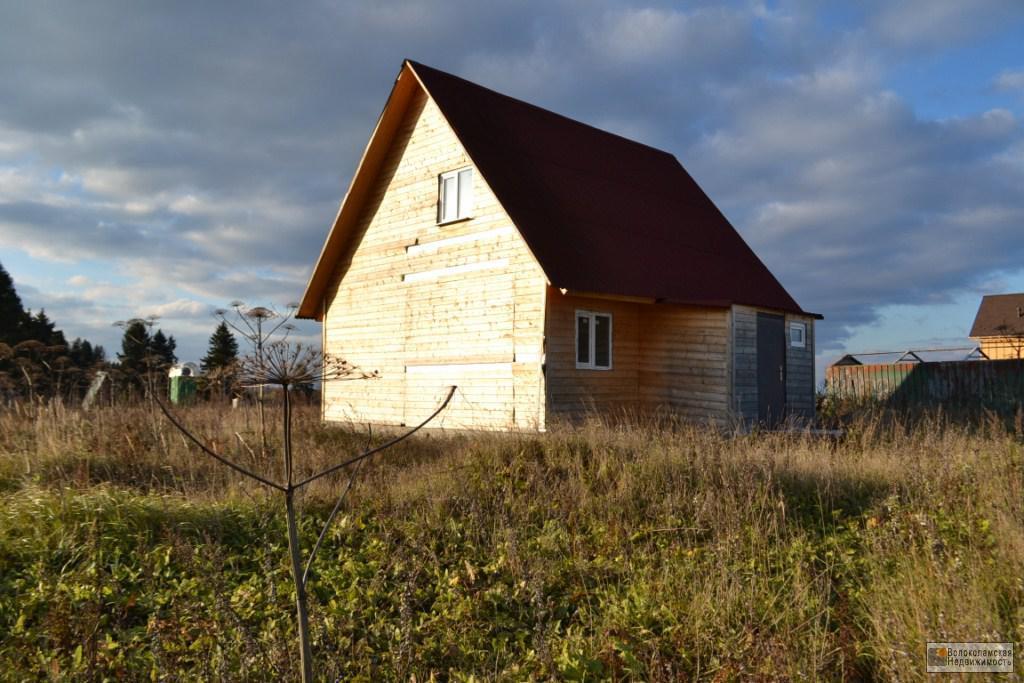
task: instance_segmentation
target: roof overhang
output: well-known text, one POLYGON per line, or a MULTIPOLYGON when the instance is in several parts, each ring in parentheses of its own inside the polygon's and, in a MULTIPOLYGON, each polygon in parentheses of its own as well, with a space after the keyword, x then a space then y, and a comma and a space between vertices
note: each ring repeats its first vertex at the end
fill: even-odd
MULTIPOLYGON (((697 307, 702 308, 729 308, 734 305, 748 305, 726 300, 681 300, 662 298, 623 295, 601 292, 585 291, 562 287, 557 287, 558 291, 563 295, 606 300, 646 304, 656 304, 697 307)), ((801 311, 797 312, 789 310, 779 309, 786 313, 804 316, 819 320, 825 319, 822 314, 801 311)), ((766 307, 753 305, 759 308, 766 307)))
POLYGON ((353 176, 308 282, 296 314, 296 318, 323 320, 324 312, 323 298, 340 259, 344 254, 348 239, 358 222, 360 211, 368 196, 393 139, 416 92, 422 88, 407 61, 403 63, 391 92, 353 176))

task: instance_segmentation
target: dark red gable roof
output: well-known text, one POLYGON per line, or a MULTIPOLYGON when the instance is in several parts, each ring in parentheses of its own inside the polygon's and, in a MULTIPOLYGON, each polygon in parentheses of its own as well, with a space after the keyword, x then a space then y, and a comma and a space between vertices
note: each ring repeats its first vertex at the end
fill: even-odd
POLYGON ((409 63, 524 238, 554 286, 577 291, 650 298, 673 303, 719 306, 742 304, 805 313, 751 249, 673 155, 590 126, 490 90, 411 60, 409 63))
POLYGON ((994 337, 1024 335, 1024 292, 1013 294, 987 295, 983 297, 969 336, 973 338, 996 336, 994 337))

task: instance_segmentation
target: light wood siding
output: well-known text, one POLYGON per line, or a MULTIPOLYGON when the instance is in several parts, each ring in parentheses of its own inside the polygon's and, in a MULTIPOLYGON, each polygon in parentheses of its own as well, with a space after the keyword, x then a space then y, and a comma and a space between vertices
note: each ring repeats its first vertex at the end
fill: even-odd
MULTIPOLYGON (((808 419, 813 418, 815 413, 814 365, 815 351, 814 319, 810 317, 786 314, 784 323, 786 362, 786 409, 789 416, 808 419), (806 339, 804 348, 792 346, 790 336, 790 322, 804 322, 806 329, 806 339)), ((759 311, 779 314, 779 311, 742 306, 732 306, 733 375, 732 408, 736 417, 748 422, 756 421, 758 417, 757 356, 757 315, 759 311)))
POLYGON ((552 286, 548 291, 545 328, 546 376, 548 415, 576 418, 590 412, 598 412, 636 406, 638 402, 639 354, 639 325, 638 304, 626 302, 564 295, 552 286), (579 309, 612 314, 612 368, 608 370, 576 369, 575 351, 576 331, 575 312, 579 309))
POLYGON ((552 287, 549 291, 545 326, 548 418, 577 418, 590 412, 600 412, 622 408, 653 410, 666 407, 694 421, 724 422, 728 414, 728 310, 651 304, 567 295, 552 287), (575 312, 580 309, 612 314, 612 370, 575 369, 575 312))
POLYGON ((400 425, 418 423, 434 409, 452 383, 459 387, 452 403, 434 426, 502 429, 543 427, 543 380, 540 370, 546 277, 478 171, 473 169, 473 210, 471 219, 438 226, 437 221, 438 174, 473 165, 434 103, 421 92, 413 100, 391 146, 346 254, 338 265, 325 299, 324 348, 367 370, 379 370, 381 379, 329 383, 324 389, 324 417, 328 420, 400 425))
POLYGON ((722 309, 640 304, 641 347, 640 397, 647 408, 668 407, 691 421, 723 424, 727 421, 729 408, 728 390, 729 376, 729 326, 728 309, 722 309))
POLYGON ((980 343, 981 349, 990 360, 1019 359, 1024 358, 1024 336, 1020 337, 982 337, 977 339, 980 343))

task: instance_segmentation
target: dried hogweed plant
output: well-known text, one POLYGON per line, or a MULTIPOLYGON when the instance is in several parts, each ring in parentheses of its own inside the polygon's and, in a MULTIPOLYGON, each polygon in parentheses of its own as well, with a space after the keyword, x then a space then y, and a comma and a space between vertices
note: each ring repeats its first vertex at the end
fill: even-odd
POLYGON ((315 384, 339 380, 375 379, 379 377, 378 371, 366 372, 340 357, 322 353, 319 349, 299 343, 290 343, 283 341, 275 341, 265 346, 260 357, 248 356, 242 359, 239 369, 240 378, 243 386, 250 387, 273 385, 284 387, 310 386, 315 384))
MULTIPOLYGON (((266 349, 277 343, 285 342, 292 331, 297 329, 292 320, 298 308, 298 303, 290 303, 282 313, 273 307, 259 306, 250 306, 238 299, 230 303, 227 309, 222 308, 214 310, 214 316, 248 341, 252 348, 252 360, 258 365, 262 363, 266 349)), ((265 403, 265 384, 254 385, 256 391, 257 413, 260 429, 260 443, 261 455, 266 456, 268 445, 266 430, 265 403)))
POLYGON ((282 398, 282 454, 284 469, 284 481, 277 481, 236 463, 214 451, 184 425, 161 399, 156 401, 164 414, 188 439, 204 453, 245 476, 283 494, 286 514, 289 552, 296 597, 296 610, 303 683, 310 683, 313 679, 313 666, 308 613, 307 586, 313 561, 363 461, 407 438, 428 424, 447 407, 456 389, 453 385, 436 409, 420 423, 407 431, 377 446, 345 459, 320 471, 300 478, 295 476, 292 424, 292 391, 297 388, 341 380, 372 380, 380 377, 377 372, 366 372, 344 360, 305 345, 280 340, 262 345, 258 356, 254 354, 243 359, 240 368, 240 378, 244 387, 280 386, 282 398), (315 544, 304 563, 299 542, 295 498, 302 489, 317 480, 348 467, 352 467, 348 481, 322 528, 315 544))

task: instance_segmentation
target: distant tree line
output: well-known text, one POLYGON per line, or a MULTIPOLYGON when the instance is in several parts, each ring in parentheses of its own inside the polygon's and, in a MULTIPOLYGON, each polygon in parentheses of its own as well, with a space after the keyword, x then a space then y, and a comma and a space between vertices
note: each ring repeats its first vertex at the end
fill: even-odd
MULTIPOLYGON (((116 323, 123 331, 120 350, 114 360, 109 360, 103 347, 78 337, 68 344, 64 334, 42 309, 35 313, 25 308, 6 269, 0 263, 0 401, 25 399, 77 401, 82 399, 98 372, 103 372, 108 379, 107 394, 111 400, 134 400, 154 391, 166 395, 168 384, 168 370, 178 362, 176 339, 155 326, 155 319, 133 319, 116 323)), ((202 375, 199 379, 201 392, 209 398, 225 398, 240 391, 236 385, 239 361, 239 346, 231 328, 239 329, 227 321, 223 311, 217 311, 220 321, 210 338, 206 354, 201 360, 202 375)), ((246 309, 239 303, 234 307, 240 321, 256 320, 257 336, 245 338, 260 348, 267 336, 260 323, 278 315, 269 309, 260 308, 246 309)), ((281 316, 283 324, 291 317, 281 316)), ((285 325, 285 337, 291 325, 285 325)))
POLYGON ((47 316, 43 309, 36 313, 24 308, 8 272, 0 264, 0 396, 8 399, 27 398, 74 397, 83 394, 96 369, 105 364, 105 352, 102 346, 92 344, 87 340, 77 338, 69 344, 64 335, 47 316))

